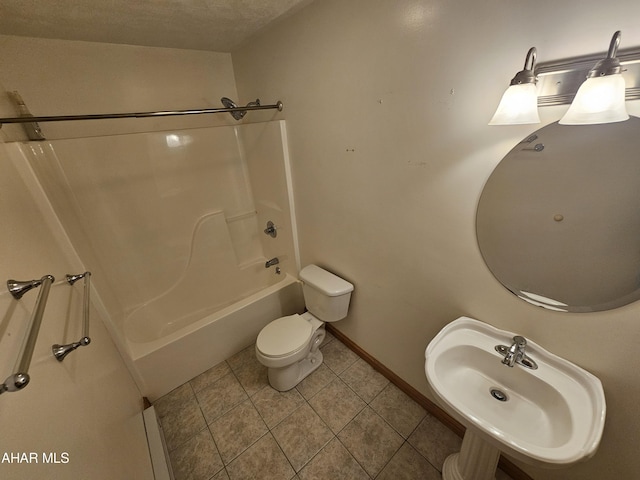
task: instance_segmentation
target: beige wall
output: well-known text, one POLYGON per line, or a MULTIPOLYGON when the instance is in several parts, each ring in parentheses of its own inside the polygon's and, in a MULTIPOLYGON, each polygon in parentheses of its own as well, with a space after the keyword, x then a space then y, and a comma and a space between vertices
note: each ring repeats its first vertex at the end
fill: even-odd
MULTIPOLYGON (((0 144, 0 215, 3 233, 0 266, 5 278, 30 279, 52 273, 57 279, 51 289, 30 369, 31 382, 23 391, 6 393, 0 396, 0 456, 35 452, 37 462, 21 463, 6 461, 0 462, 0 477, 7 480, 40 478, 57 479, 84 478, 99 479, 128 478, 152 479, 152 474, 144 427, 140 413, 142 409, 141 395, 111 339, 97 311, 92 308, 90 330, 91 344, 72 353, 60 364, 51 353, 51 344, 77 341, 82 335, 82 283, 72 288, 64 280, 65 273, 81 273, 84 268, 51 212, 49 205, 26 161, 14 144, 0 144), (59 464, 44 463, 43 454, 50 458, 55 454, 59 464)), ((3 381, 12 371, 19 347, 38 292, 27 292, 21 300, 16 300, 6 291, 0 291, 0 375, 3 381)))
MULTIPOLYGON (((71 354, 60 365, 50 353, 52 343, 74 341, 80 338, 81 285, 75 290, 64 283, 64 275, 81 271, 95 260, 90 255, 81 262, 50 210, 50 206, 25 158, 21 157, 15 144, 0 145, 0 216, 2 220, 3 246, 0 256, 0 266, 6 278, 37 278, 49 272, 56 277, 31 367, 32 381, 23 392, 3 394, 0 398, 0 454, 11 452, 68 453, 68 463, 55 465, 35 464, 0 464, 0 475, 3 479, 68 478, 112 479, 117 478, 153 478, 141 416, 141 396, 98 311, 92 308, 91 345, 71 354)), ((237 97, 229 54, 0 36, 0 114, 15 117, 16 112, 4 92, 18 90, 34 115, 103 113, 216 107, 221 96, 237 97)), ((236 123, 219 115, 200 117, 188 117, 41 124, 47 139, 65 138, 236 123)), ((29 316, 36 294, 30 291, 19 303, 0 291, 0 363, 3 379, 10 373, 21 334, 20 327, 29 316)), ((0 131, 0 140, 8 142, 25 138, 20 127, 5 124, 0 131)))
MULTIPOLYGON (((226 96, 238 101, 235 86, 230 54, 176 49, 104 44, 89 42, 41 39, 0 35, 0 91, 19 91, 33 115, 73 115, 140 112, 221 107, 220 98, 226 96)), ((72 138, 87 136, 228 124, 237 123, 228 115, 201 115, 161 118, 96 120, 80 122, 43 123, 41 127, 47 139, 72 138)), ((7 124, 0 131, 6 140, 23 139, 21 127, 7 124)), ((0 112, 9 116, 17 116, 6 95, 0 95, 0 112)))
MULTIPOLYGON (((521 334, 596 374, 603 381, 608 403, 607 422, 600 450, 591 461, 563 470, 549 471, 526 468, 537 479, 577 479, 633 478, 640 469, 636 441, 640 427, 638 400, 640 386, 634 354, 640 334, 639 303, 608 312, 588 314, 558 314, 528 305, 507 292, 492 276, 482 261, 475 239, 475 210, 482 186, 501 157, 536 126, 490 127, 486 125, 511 77, 522 68, 528 47, 537 46, 540 62, 606 51, 613 31, 622 30, 622 48, 640 45, 639 2, 586 0, 519 2, 509 0, 423 1, 320 0, 275 26, 232 55, 239 95, 282 99, 289 130, 302 264, 319 263, 356 284, 350 316, 336 327, 422 392, 429 395, 423 367, 425 346, 444 325, 463 314, 521 334)), ((542 123, 558 120, 567 107, 545 108, 542 123)))
MULTIPOLYGON (((452 2, 443 0, 423 1, 320 0, 277 25, 233 55, 233 70, 227 54, 30 39, 0 36, 0 90, 19 90, 34 114, 95 113, 217 106, 222 95, 237 97, 233 74, 242 103, 259 96, 264 102, 283 100, 289 135, 303 264, 315 262, 332 269, 357 285, 350 316, 338 325, 347 335, 421 391, 428 395, 423 369, 423 351, 430 339, 449 321, 464 314, 522 334, 601 377, 609 406, 603 442, 595 459, 564 471, 529 470, 536 479, 580 479, 631 478, 640 468, 634 441, 640 428, 637 401, 640 390, 633 356, 640 333, 638 304, 603 313, 576 315, 550 313, 518 301, 495 281, 483 263, 475 242, 474 211, 484 182, 506 151, 536 127, 486 127, 507 81, 522 67, 527 49, 535 44, 541 61, 604 51, 614 30, 623 30, 622 47, 640 45, 638 2, 584 0, 521 2, 502 0, 452 2)), ((34 361, 34 368, 87 376, 70 392, 51 387, 57 396, 82 399, 65 407, 60 398, 36 416, 16 443, 0 439, 1 449, 41 448, 64 451, 68 443, 30 444, 43 431, 41 425, 89 415, 88 409, 113 401, 118 412, 105 411, 98 430, 104 433, 98 446, 106 451, 125 447, 112 444, 125 429, 133 407, 133 388, 115 354, 99 325, 94 345, 72 355, 106 354, 85 366, 98 379, 111 374, 107 397, 81 365, 52 363, 46 355, 34 361), (125 384, 122 404, 111 395, 122 391, 116 385, 125 384)), ((68 247, 33 239, 42 218, 17 173, 9 173, 7 152, 2 152, 3 198, 15 194, 22 216, 2 209, 5 251, 0 262, 7 275, 28 278, 81 265, 68 247)), ((173 119, 42 125, 49 139, 227 123, 223 115, 206 119, 173 119)), ((34 381, 23 393, 0 396, 0 419, 33 412, 42 395, 26 396, 50 384, 34 381)), ((111 454, 72 454, 71 467, 98 461, 109 474, 111 454)), ((21 138, 19 128, 6 125, 0 131, 3 140, 21 138)), ((564 108, 544 109, 543 122, 557 121, 564 108)), ((81 428, 75 433, 73 446, 98 435, 81 428)), ((0 95, 0 112, 10 117, 16 112, 0 95)), ((274 114, 253 112, 251 121, 272 118, 274 114)), ((55 285, 51 298, 63 296, 63 285, 55 285)), ((12 478, 33 478, 16 467, 12 478)), ((2 296, 5 311, 12 300, 2 296)))
MULTIPOLYGON (((81 285, 73 289, 64 283, 64 274, 84 271, 86 265, 97 264, 90 245, 71 245, 67 237, 84 238, 80 230, 65 233, 53 214, 50 203, 41 187, 15 144, 0 144, 0 210, 3 238, 0 266, 6 278, 35 278, 51 272, 56 277, 31 368, 32 382, 23 392, 3 394, 0 398, 0 456, 6 452, 37 452, 41 461, 37 464, 0 464, 0 477, 4 479, 47 478, 51 479, 88 478, 94 480, 120 478, 151 479, 152 474, 141 416, 141 395, 108 332, 110 325, 105 310, 92 308, 91 345, 71 354, 60 364, 54 359, 50 350, 52 343, 76 341, 80 336, 81 285), (56 453, 59 460, 63 452, 68 453, 68 464, 42 465, 41 454, 56 453), (83 255, 81 261, 75 249, 83 255)), ((9 117, 17 115, 5 92, 18 90, 34 115, 86 114, 218 107, 222 96, 237 97, 230 55, 220 53, 0 36, 0 115, 9 117)), ((229 115, 41 124, 47 139, 70 138, 206 126, 237 124, 229 115)), ((36 294, 30 292, 18 303, 7 293, 0 292, 0 365, 3 369, 2 380, 11 372, 22 333, 20 327, 28 319, 36 294)), ((26 139, 20 126, 4 125, 0 131, 0 142, 26 139)), ((101 289, 102 300, 116 301, 106 289, 101 289)), ((100 275, 94 275, 93 285, 100 286, 100 275)), ((65 178, 48 178, 54 183, 65 178)), ((93 296, 93 306, 98 305, 98 298, 93 296)))

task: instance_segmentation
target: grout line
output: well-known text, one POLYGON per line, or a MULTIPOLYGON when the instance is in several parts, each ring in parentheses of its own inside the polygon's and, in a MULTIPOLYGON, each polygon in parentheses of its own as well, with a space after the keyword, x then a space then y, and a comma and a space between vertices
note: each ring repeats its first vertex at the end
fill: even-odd
POLYGON ((293 477, 297 476, 298 473, 293 465, 291 461, 287 456, 282 447, 275 437, 271 431, 270 429, 268 432, 269 433, 276 444, 278 448, 286 460, 289 464, 294 473, 293 477))
POLYGON ((347 447, 340 439, 336 434, 337 441, 338 440, 343 447, 355 462, 359 465, 362 470, 370 479, 373 478, 367 471, 364 466, 364 465, 361 464, 347 447))

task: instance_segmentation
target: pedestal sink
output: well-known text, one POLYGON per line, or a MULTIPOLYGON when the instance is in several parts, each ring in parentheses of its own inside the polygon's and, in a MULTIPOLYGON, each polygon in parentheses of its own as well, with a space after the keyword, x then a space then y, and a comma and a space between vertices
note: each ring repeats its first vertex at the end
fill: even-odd
POLYGON ((472 318, 460 317, 443 328, 429 344, 425 353, 425 372, 429 383, 440 404, 467 428, 460 452, 447 458, 443 467, 443 480, 493 480, 501 451, 528 464, 550 468, 558 468, 588 459, 595 454, 601 438, 605 420, 606 406, 602 385, 598 378, 574 364, 547 351, 527 338, 526 355, 538 366, 535 370, 519 364, 510 367, 501 363, 504 357, 495 350, 497 345, 511 346, 515 334, 495 328, 472 318))

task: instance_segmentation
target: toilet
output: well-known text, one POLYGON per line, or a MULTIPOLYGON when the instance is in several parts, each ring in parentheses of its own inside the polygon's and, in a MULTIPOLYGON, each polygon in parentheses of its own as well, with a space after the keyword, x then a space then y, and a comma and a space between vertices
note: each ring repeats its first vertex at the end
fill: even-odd
POLYGON ((346 317, 352 292, 354 287, 351 283, 315 265, 308 265, 301 270, 299 276, 303 284, 303 292, 307 312, 278 318, 264 327, 258 335, 255 348, 258 361, 268 368, 269 384, 278 391, 290 390, 322 364, 323 356, 319 348, 325 336, 324 322, 336 322, 346 317))

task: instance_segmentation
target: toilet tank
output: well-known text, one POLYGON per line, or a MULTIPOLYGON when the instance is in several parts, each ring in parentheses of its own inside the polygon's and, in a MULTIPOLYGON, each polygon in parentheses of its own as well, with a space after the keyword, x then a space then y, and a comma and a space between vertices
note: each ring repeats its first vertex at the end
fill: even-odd
POLYGON ((342 319, 346 317, 352 292, 354 288, 353 284, 315 265, 309 265, 300 270, 300 278, 303 283, 303 291, 306 307, 308 311, 320 320, 326 322, 334 322, 342 319))

